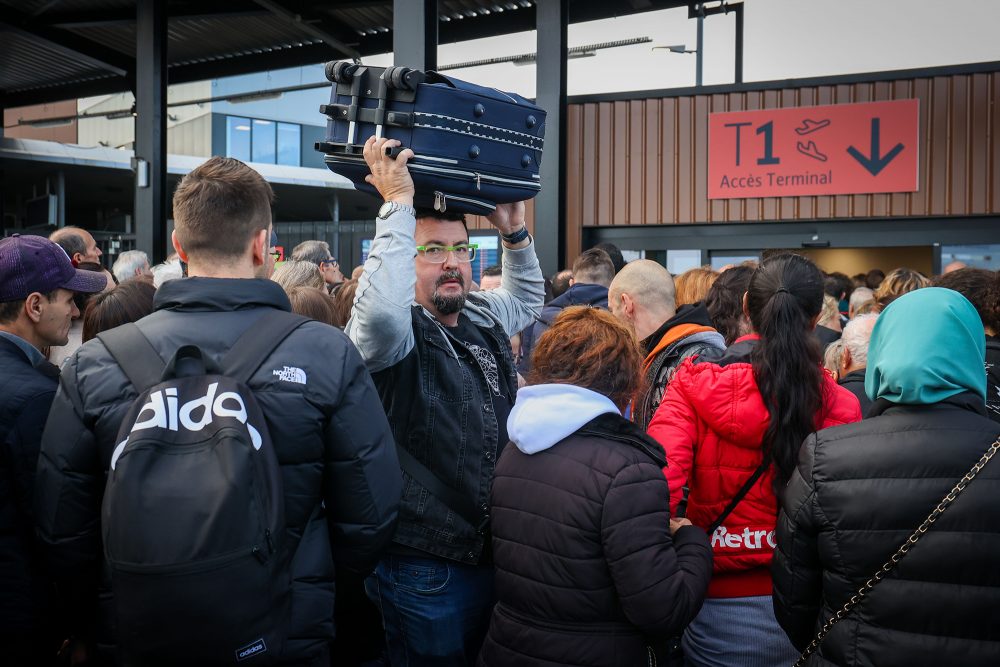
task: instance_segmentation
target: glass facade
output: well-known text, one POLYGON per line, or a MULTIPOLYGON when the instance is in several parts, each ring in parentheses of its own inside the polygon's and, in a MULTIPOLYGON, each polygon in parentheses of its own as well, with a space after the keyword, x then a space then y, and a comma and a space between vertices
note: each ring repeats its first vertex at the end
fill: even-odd
POLYGON ((253 122, 252 141, 252 161, 257 163, 274 164, 276 160, 276 131, 275 122, 266 120, 255 119, 253 122))
POLYGON ((246 162, 250 161, 251 153, 251 135, 252 131, 250 119, 241 117, 229 116, 227 119, 226 155, 240 160, 246 162))
POLYGON ((277 125, 277 163, 282 165, 301 166, 301 126, 297 124, 279 122, 277 125))
POLYGON ((226 116, 226 155, 247 162, 301 166, 301 126, 297 124, 233 116, 226 116))
POLYGON ((941 262, 942 268, 953 262, 962 262, 970 267, 992 270, 1000 270, 1000 245, 942 245, 941 250, 941 262))

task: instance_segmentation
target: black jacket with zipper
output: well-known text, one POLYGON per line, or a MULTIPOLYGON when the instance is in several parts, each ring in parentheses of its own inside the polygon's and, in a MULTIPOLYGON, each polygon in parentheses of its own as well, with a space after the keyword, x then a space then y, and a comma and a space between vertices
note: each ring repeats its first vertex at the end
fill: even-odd
POLYGON ((479 660, 481 666, 525 665, 628 666, 643 665, 662 650, 667 638, 680 632, 700 609, 711 574, 711 552, 704 530, 693 526, 682 527, 672 538, 669 531, 669 496, 662 468, 666 464, 662 448, 621 415, 601 415, 549 449, 528 456, 509 443, 498 462, 492 492, 493 547, 498 600, 479 660))
POLYGON ((35 475, 42 432, 56 390, 59 372, 57 368, 45 360, 35 367, 23 350, 10 340, 0 336, 0 592, 0 636, 15 638, 27 636, 53 624, 50 585, 41 568, 35 535, 32 502, 35 475))
MULTIPOLYGON (((335 565, 359 572, 369 572, 393 536, 402 483, 391 432, 371 379, 355 347, 342 332, 325 324, 310 321, 289 334, 247 382, 263 412, 281 468, 292 579, 291 616, 282 661, 307 665, 326 660, 327 645, 334 635, 333 618, 335 565)), ((110 582, 102 554, 100 513, 105 481, 120 424, 137 394, 99 338, 85 344, 67 363, 42 440, 35 499, 40 534, 49 564, 73 607, 75 632, 96 641, 105 655, 113 655, 114 633, 110 582)), ((193 344, 218 361, 236 340, 268 310, 291 308, 281 287, 269 280, 192 278, 165 283, 156 294, 153 313, 136 324, 165 361, 182 345, 193 344)))
MULTIPOLYGON (((831 618, 894 553, 1000 435, 1000 426, 987 418, 981 395, 961 394, 931 406, 895 405, 880 398, 864 421, 827 429, 809 437, 802 446, 798 467, 786 489, 777 529, 777 547, 773 563, 775 616, 795 645, 803 650, 825 620, 831 618)), ((1000 502, 1000 455, 996 456, 857 608, 835 626, 808 664, 815 666, 941 666, 983 667, 1000 664, 1000 502)))

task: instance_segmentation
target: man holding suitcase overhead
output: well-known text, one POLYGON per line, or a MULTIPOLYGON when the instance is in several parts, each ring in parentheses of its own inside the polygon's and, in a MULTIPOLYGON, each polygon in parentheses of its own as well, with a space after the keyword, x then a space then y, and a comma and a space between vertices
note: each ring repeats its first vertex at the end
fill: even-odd
POLYGON ((400 142, 372 137, 365 143, 364 156, 372 174, 365 179, 386 199, 376 220, 376 234, 359 283, 353 315, 346 329, 368 365, 392 426, 404 475, 404 494, 393 544, 365 586, 382 611, 392 665, 468 665, 474 662, 487 628, 494 600, 489 529, 489 493, 497 454, 507 441, 506 420, 515 399, 517 379, 508 338, 534 321, 544 301, 544 281, 524 219, 524 203, 501 205, 488 219, 503 237, 503 276, 501 289, 469 294, 474 253, 462 215, 413 208, 414 188, 406 163, 414 154, 407 148, 394 160, 385 153, 400 142))

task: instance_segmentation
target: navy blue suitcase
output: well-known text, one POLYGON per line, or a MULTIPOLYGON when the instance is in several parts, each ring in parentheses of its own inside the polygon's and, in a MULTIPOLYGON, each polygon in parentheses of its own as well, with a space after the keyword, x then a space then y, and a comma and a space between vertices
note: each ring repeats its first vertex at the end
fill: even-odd
POLYGON ((415 204, 419 207, 483 215, 491 213, 498 204, 532 199, 540 190, 539 169, 544 139, 545 111, 522 97, 451 78, 432 71, 424 72, 403 67, 376 68, 343 61, 327 63, 326 76, 333 84, 330 103, 319 108, 328 118, 326 140, 316 144, 330 170, 351 179, 357 189, 376 195, 377 191, 363 180, 369 171, 362 154, 365 141, 372 135, 400 140, 401 147, 389 151, 393 156, 406 147, 416 154, 408 163, 416 190, 415 204))

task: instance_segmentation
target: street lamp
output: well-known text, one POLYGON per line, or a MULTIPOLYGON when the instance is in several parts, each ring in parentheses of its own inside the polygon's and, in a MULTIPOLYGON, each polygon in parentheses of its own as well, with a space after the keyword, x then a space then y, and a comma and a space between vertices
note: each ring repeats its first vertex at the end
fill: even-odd
POLYGON ((659 46, 655 46, 650 50, 659 50, 657 49, 669 50, 670 52, 684 54, 697 53, 697 49, 691 50, 686 49, 686 45, 683 44, 679 45, 659 46))
POLYGON ((683 54, 696 54, 697 58, 696 63, 696 87, 702 87, 702 55, 701 40, 699 37, 699 47, 695 49, 687 49, 685 44, 676 45, 660 46, 652 47, 652 50, 666 50, 672 53, 683 54))

